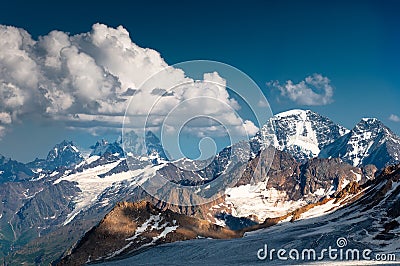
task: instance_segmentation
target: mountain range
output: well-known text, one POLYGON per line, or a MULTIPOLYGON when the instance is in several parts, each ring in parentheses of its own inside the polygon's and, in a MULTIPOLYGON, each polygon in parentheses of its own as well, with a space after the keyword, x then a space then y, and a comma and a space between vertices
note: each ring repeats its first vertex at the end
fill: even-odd
MULTIPOLYGON (((277 224, 277 227, 303 216, 305 220, 314 219, 313 208, 323 208, 317 215, 330 217, 352 206, 366 207, 368 199, 375 198, 375 194, 391 194, 391 203, 383 195, 380 202, 388 202, 383 206, 377 201, 369 207, 382 208, 381 217, 386 210, 393 213, 391 220, 381 223, 384 229, 386 222, 394 224, 380 236, 390 243, 398 240, 396 220, 399 215, 393 206, 398 202, 397 180, 392 174, 399 170, 390 166, 400 162, 400 138, 378 120, 373 118, 363 119, 350 131, 327 118, 309 110, 292 110, 274 116, 250 141, 252 152, 242 165, 233 168, 229 166, 233 147, 224 148, 204 169, 183 170, 177 167, 177 163, 196 165, 202 163, 186 159, 179 162, 169 162, 167 154, 157 136, 151 132, 146 133, 144 139, 132 133, 114 142, 101 140, 91 147, 93 151, 85 158, 71 141, 63 141, 50 150, 47 157, 25 164, 0 156, 0 196, 2 200, 0 204, 0 254, 6 262, 33 264, 45 264, 53 261, 61 264, 76 265, 91 261, 124 257, 155 245, 182 240, 202 238, 229 238, 242 236, 244 232, 254 231, 277 224), (223 179, 241 173, 237 178, 237 183, 223 192, 222 196, 202 205, 186 207, 182 204, 173 204, 155 199, 143 189, 152 177, 159 176, 179 185, 206 185, 216 179, 223 179), (270 144, 274 154, 272 163, 262 149, 270 144), (255 172, 264 177, 253 184, 249 181, 255 172), (379 189, 390 180, 392 187, 383 192, 379 189), (104 246, 95 246, 99 238, 107 239, 104 246)), ((185 195, 174 192, 166 185, 156 192, 167 196, 174 202, 183 202, 185 195)), ((201 239, 193 242, 209 243, 201 239)))
POLYGON ((190 241, 180 241, 159 246, 126 256, 121 256, 119 260, 108 261, 99 264, 116 266, 125 265, 156 265, 160 264, 183 265, 256 265, 260 264, 277 265, 303 265, 307 263, 315 265, 398 265, 400 251, 399 230, 399 191, 400 166, 387 167, 386 169, 372 181, 360 186, 355 183, 349 185, 334 197, 325 200, 318 204, 311 205, 290 214, 273 219, 268 219, 255 230, 247 232, 242 238, 221 240, 211 239, 198 239, 190 241), (311 254, 309 261, 302 260, 301 254, 305 250, 316 250, 315 260, 311 254), (287 258, 279 260, 276 251, 271 259, 268 255, 271 250, 278 251, 280 248, 287 251, 280 256, 287 258), (292 253, 293 259, 288 258, 288 250, 297 250, 300 254, 296 260, 296 253, 292 253), (323 249, 329 249, 330 246, 333 252, 331 260, 326 251, 321 257, 323 249), (258 251, 263 258, 266 245, 267 245, 267 256, 260 260, 257 255, 258 251), (369 251, 367 260, 363 260, 362 254, 365 250, 369 251), (378 261, 382 254, 386 255, 386 260, 378 261))

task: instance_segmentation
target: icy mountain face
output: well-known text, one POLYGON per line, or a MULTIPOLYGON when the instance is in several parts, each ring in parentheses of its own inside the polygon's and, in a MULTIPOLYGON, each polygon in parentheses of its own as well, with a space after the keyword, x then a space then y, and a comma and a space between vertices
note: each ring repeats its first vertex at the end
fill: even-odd
POLYGON ((156 165, 161 159, 167 161, 168 159, 166 152, 163 147, 160 140, 153 132, 149 131, 146 132, 144 138, 143 136, 139 136, 133 131, 128 131, 130 132, 125 132, 123 137, 120 142, 127 156, 135 157, 142 156, 148 156, 152 158, 156 165))
POLYGON ((143 155, 147 153, 145 148, 145 144, 143 138, 139 137, 134 131, 128 131, 123 133, 123 137, 119 137, 121 138, 116 141, 122 144, 121 145, 126 153, 130 155, 143 155))
POLYGON ((288 152, 299 161, 303 161, 318 156, 320 150, 340 137, 348 132, 348 130, 327 118, 309 110, 292 110, 286 112, 280 113, 271 118, 270 120, 260 131, 254 138, 256 140, 260 143, 266 142, 271 144, 279 150, 288 152), (275 136, 271 140, 271 131, 275 132, 275 136))
POLYGON ((68 168, 80 163, 84 160, 83 156, 78 149, 73 143, 72 141, 68 141, 64 140, 64 141, 54 146, 49 152, 46 159, 36 159, 32 162, 25 164, 30 168, 37 172, 43 170, 52 171, 60 167, 68 168))
POLYGON ((25 164, 15 161, 5 157, 0 154, 0 183, 16 181, 21 181, 30 179, 34 174, 25 164))
POLYGON ((329 145, 322 150, 319 156, 323 158, 334 157, 338 157, 354 166, 373 164, 380 169, 386 166, 400 161, 400 138, 378 120, 374 118, 365 118, 360 121, 352 130, 329 145))
POLYGON ((102 140, 96 142, 96 144, 90 147, 92 150, 90 157, 93 156, 103 156, 107 154, 110 154, 115 155, 120 157, 124 157, 124 152, 122 148, 117 141, 110 143, 106 140, 102 139, 102 140))
POLYGON ((155 158, 155 160, 163 160, 167 161, 169 159, 168 158, 159 139, 153 132, 149 131, 147 131, 145 137, 145 141, 147 153, 147 155, 151 156, 155 158))

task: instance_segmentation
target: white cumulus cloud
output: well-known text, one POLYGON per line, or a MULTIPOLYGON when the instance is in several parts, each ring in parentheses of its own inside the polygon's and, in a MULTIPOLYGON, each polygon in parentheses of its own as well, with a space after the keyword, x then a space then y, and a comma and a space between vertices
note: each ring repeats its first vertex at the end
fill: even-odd
POLYGON ((389 116, 389 120, 395 122, 400 122, 400 117, 394 114, 392 114, 389 116))
POLYGON ((312 76, 308 76, 302 81, 298 83, 294 83, 290 80, 286 81, 285 84, 281 84, 277 81, 268 82, 267 84, 270 88, 278 90, 280 92, 280 96, 288 98, 294 102, 303 105, 314 106, 321 105, 325 105, 329 104, 333 102, 333 88, 329 79, 325 77, 320 74, 313 74, 312 76))
POLYGON ((10 124, 12 121, 11 116, 10 114, 5 112, 1 112, 0 115, 0 123, 5 124, 10 124))
MULTIPOLYGON (((133 42, 128 31, 121 26, 114 28, 101 24, 94 24, 90 32, 73 35, 59 31, 53 31, 35 40, 24 29, 0 25, 0 134, 4 134, 7 126, 30 115, 64 122, 68 128, 79 128, 91 132, 96 128, 120 128, 130 98, 131 106, 127 120, 134 119, 138 121, 145 120, 150 110, 153 117, 149 122, 155 127, 159 126, 167 116, 173 127, 190 115, 195 116, 201 109, 204 115, 212 116, 223 125, 229 125, 237 129, 238 134, 254 134, 257 128, 250 120, 243 123, 235 111, 241 108, 235 100, 231 98, 226 88, 226 81, 217 73, 205 73, 201 81, 189 79, 181 69, 169 67, 157 51, 140 47, 133 42), (160 73, 155 80, 146 81, 156 73, 160 73), (178 105, 181 112, 173 112, 178 105), (176 88, 175 84, 184 84, 176 88), (169 89, 175 86, 174 91, 169 89)), ((206 133, 216 130, 206 123, 201 125, 206 133)), ((309 82, 323 82, 315 78, 309 82)))

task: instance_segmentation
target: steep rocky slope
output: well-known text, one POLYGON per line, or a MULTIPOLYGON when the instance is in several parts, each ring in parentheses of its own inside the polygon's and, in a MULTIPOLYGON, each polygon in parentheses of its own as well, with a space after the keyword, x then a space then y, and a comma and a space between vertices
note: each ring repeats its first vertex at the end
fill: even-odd
POLYGON ((105 217, 99 224, 87 233, 71 251, 68 255, 61 260, 57 265, 81 265, 85 263, 99 261, 108 259, 137 251, 147 247, 164 243, 200 238, 234 238, 241 237, 240 233, 213 224, 206 221, 184 215, 168 210, 163 211, 157 208, 150 203, 145 201, 134 203, 129 203, 125 202, 117 204, 115 208, 109 213, 105 217))

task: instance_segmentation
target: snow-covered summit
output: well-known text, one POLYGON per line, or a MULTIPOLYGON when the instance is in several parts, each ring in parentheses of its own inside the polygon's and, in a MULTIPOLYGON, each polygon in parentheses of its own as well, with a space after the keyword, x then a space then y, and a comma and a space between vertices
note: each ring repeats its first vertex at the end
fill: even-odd
POLYGON ((50 150, 46 159, 47 168, 50 169, 55 169, 58 167, 63 166, 68 167, 72 165, 74 165, 82 161, 83 157, 80 152, 78 148, 76 147, 72 141, 67 141, 65 140, 58 144, 57 144, 50 150))
POLYGON ((306 119, 307 115, 307 112, 311 112, 310 110, 294 109, 286 111, 276 114, 275 115, 276 118, 282 118, 290 116, 299 116, 303 118, 304 119, 306 119))
POLYGON ((116 141, 111 143, 104 139, 97 141, 96 144, 90 147, 92 150, 90 156, 103 156, 107 154, 118 154, 118 156, 122 157, 124 156, 124 152, 122 148, 118 142, 116 141))
POLYGON ((69 168, 78 164, 84 160, 84 158, 82 154, 75 144, 71 141, 63 140, 62 142, 55 145, 48 153, 46 159, 41 159, 37 158, 33 161, 26 164, 27 167, 31 169, 36 173, 42 172, 43 170, 48 171, 53 171, 60 167, 69 168))
POLYGON ((261 142, 269 141, 276 149, 288 152, 294 156, 297 160, 302 161, 318 156, 320 150, 348 132, 347 129, 335 123, 330 119, 309 110, 294 109, 277 114, 273 117, 270 120, 255 137, 257 139, 261 142), (269 134, 272 130, 275 134, 273 135, 269 134))
POLYGON ((122 146, 127 154, 131 154, 137 156, 149 156, 160 159, 164 160, 168 160, 168 158, 160 140, 157 135, 150 131, 147 131, 144 136, 138 135, 133 131, 129 131, 124 133, 123 137, 120 141, 122 146))
POLYGON ((386 165, 399 162, 400 158, 400 138, 396 135, 378 119, 374 118, 363 118, 351 131, 328 146, 320 153, 320 157, 324 158, 333 157, 339 157, 354 166, 373 164, 380 168, 384 167, 386 165))

